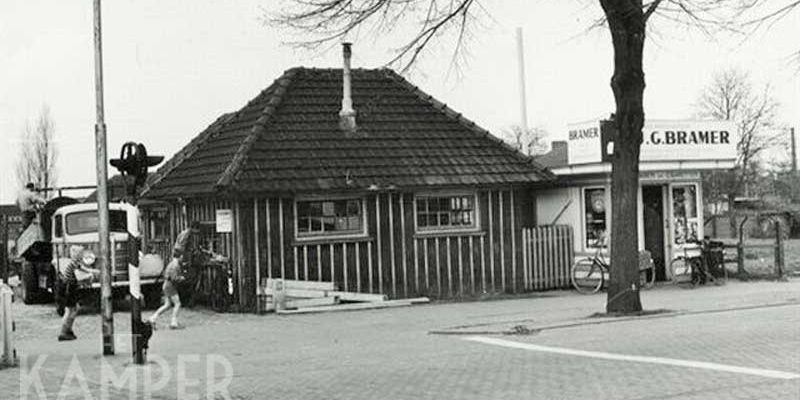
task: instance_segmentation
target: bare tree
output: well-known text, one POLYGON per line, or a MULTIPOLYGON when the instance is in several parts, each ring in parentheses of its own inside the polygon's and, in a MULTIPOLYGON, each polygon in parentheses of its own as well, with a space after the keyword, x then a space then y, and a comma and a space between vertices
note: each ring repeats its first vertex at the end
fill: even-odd
POLYGON ((276 14, 267 16, 268 23, 287 28, 302 34, 312 33, 313 39, 292 41, 291 45, 313 49, 336 43, 346 38, 355 36, 361 31, 365 30, 379 37, 385 37, 399 27, 408 27, 414 31, 395 51, 395 55, 387 64, 394 65, 401 65, 404 72, 413 66, 422 53, 436 42, 448 42, 454 64, 458 64, 458 60, 463 54, 473 31, 487 13, 477 0, 295 0, 288 2, 289 6, 276 14))
MULTIPOLYGON (((800 0, 739 0, 739 4, 736 8, 738 23, 732 24, 734 28, 744 34, 750 35, 759 31, 768 29, 785 19, 791 14, 800 10, 800 0)), ((791 59, 800 71, 800 47, 791 55, 791 59)))
POLYGON ((547 140, 548 132, 542 127, 525 128, 518 125, 514 125, 502 131, 501 138, 521 152, 529 156, 535 156, 543 154, 548 150, 547 140))
POLYGON ((33 183, 39 188, 51 187, 56 184, 57 177, 56 162, 58 153, 55 141, 55 125, 48 106, 44 105, 33 126, 28 122, 21 134, 21 146, 16 165, 16 176, 20 188, 27 183, 33 183))
POLYGON ((755 162, 759 154, 780 142, 781 135, 775 131, 775 114, 779 105, 771 93, 770 85, 766 85, 761 89, 755 90, 747 73, 737 69, 729 69, 717 73, 711 82, 701 92, 697 106, 700 116, 732 121, 736 124, 739 136, 737 144, 737 161, 733 171, 716 171, 704 175, 704 182, 708 185, 707 200, 717 202, 727 197, 731 232, 734 236, 736 231, 736 219, 733 213, 735 197, 742 195, 752 196, 751 188, 760 175, 759 164, 755 162))
MULTIPOLYGON (((687 24, 711 35, 715 29, 733 28, 734 19, 767 3, 763 0, 597 0, 604 14, 595 25, 608 27, 614 50, 614 74, 610 80, 616 103, 615 123, 617 130, 612 161, 612 207, 611 262, 614 266, 608 292, 607 311, 627 313, 640 311, 637 230, 631 228, 637 225, 637 198, 639 157, 644 119, 643 98, 645 86, 643 59, 645 39, 651 17, 656 17, 659 24, 687 24)), ((434 42, 446 36, 455 41, 452 46, 455 57, 464 49, 464 42, 485 10, 478 0, 295 0, 279 14, 267 18, 272 22, 302 34, 312 34, 312 39, 294 43, 312 48, 336 42, 350 35, 356 36, 363 27, 374 37, 376 33, 385 35, 397 29, 413 27, 411 34, 403 39, 403 44, 389 64, 402 63, 404 71, 434 42)), ((791 4, 800 0, 780 0, 791 4)))

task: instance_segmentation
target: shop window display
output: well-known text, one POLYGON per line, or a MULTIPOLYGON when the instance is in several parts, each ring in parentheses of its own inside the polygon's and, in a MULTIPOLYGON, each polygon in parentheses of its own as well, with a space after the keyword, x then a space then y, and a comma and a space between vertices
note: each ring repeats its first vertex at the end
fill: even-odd
POLYGON ((676 186, 672 188, 673 211, 674 239, 674 243, 679 245, 698 240, 698 226, 699 222, 697 208, 697 189, 695 185, 687 185, 685 186, 676 186))

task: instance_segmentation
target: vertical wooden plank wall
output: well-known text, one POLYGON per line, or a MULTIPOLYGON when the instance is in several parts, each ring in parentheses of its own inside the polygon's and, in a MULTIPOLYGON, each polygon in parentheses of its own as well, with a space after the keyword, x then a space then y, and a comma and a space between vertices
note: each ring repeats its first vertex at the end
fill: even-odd
POLYGON ((523 258, 523 266, 526 275, 525 286, 527 290, 543 290, 570 287, 570 269, 574 259, 573 248, 573 232, 572 227, 565 225, 557 225, 555 226, 546 226, 523 229, 522 234, 523 258))
POLYGON ((343 290, 386 294, 393 298, 428 296, 436 298, 455 298, 502 292, 520 292, 526 289, 523 264, 522 228, 528 226, 533 219, 521 218, 521 209, 531 202, 526 199, 527 191, 504 189, 478 191, 478 217, 481 229, 473 232, 458 232, 428 235, 415 234, 414 194, 410 192, 380 193, 366 196, 366 221, 368 237, 364 239, 301 242, 295 241, 294 222, 294 201, 290 198, 265 198, 244 200, 239 203, 243 236, 242 257, 244 276, 235 279, 245 287, 241 292, 246 296, 256 296, 256 282, 262 285, 268 277, 317 281, 333 281, 343 290))
POLYGON ((534 204, 533 195, 528 190, 507 188, 478 190, 476 214, 480 228, 474 231, 431 234, 415 233, 414 192, 375 193, 365 196, 367 238, 300 242, 295 239, 294 198, 263 197, 233 200, 194 200, 170 206, 172 238, 192 220, 213 223, 217 209, 233 209, 234 213, 234 233, 213 234, 219 247, 213 250, 229 256, 234 267, 235 296, 241 307, 252 310, 257 304, 257 295, 268 277, 317 281, 334 281, 341 290, 386 294, 393 298, 424 296, 439 298, 471 297, 494 293, 518 293, 523 291, 561 287, 569 278, 562 272, 568 268, 568 255, 562 254, 565 248, 571 249, 571 236, 567 239, 564 229, 532 229, 534 204), (557 265, 547 260, 561 259, 557 265))
MULTIPOLYGON (((458 232, 429 235, 413 235, 409 265, 415 265, 414 271, 419 271, 418 282, 410 282, 413 290, 406 294, 410 296, 423 295, 436 298, 451 298, 470 297, 493 293, 517 293, 525 291, 523 262, 522 229, 530 225, 534 219, 523 217, 522 207, 530 206, 531 202, 523 199, 528 193, 523 190, 483 190, 478 192, 478 206, 477 215, 481 228, 475 232, 458 232)), ((413 230, 413 208, 408 217, 413 230)))

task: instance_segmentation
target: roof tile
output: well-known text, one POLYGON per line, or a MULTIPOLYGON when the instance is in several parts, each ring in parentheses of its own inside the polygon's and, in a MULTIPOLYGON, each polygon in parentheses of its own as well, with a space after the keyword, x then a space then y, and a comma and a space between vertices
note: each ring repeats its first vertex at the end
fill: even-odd
POLYGON ((391 70, 355 69, 352 76, 354 107, 357 113, 358 135, 346 133, 340 129, 338 112, 341 104, 341 69, 318 69, 292 68, 237 112, 225 115, 216 121, 159 169, 144 195, 153 198, 211 194, 224 190, 239 192, 301 191, 331 189, 367 188, 371 185, 420 186, 524 183, 552 179, 552 175, 545 169, 447 106, 414 86, 391 70))

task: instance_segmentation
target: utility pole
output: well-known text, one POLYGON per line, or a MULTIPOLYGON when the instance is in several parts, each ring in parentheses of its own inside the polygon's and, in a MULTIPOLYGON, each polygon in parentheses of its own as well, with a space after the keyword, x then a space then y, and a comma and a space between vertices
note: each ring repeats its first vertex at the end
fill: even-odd
POLYGON ((104 120, 103 82, 102 36, 101 15, 101 0, 94 0, 94 35, 95 69, 96 109, 95 138, 98 218, 99 250, 96 261, 100 270, 103 355, 114 355, 114 335, 112 301, 112 287, 111 283, 112 271, 110 271, 109 253, 109 213, 107 183, 107 164, 106 127, 104 120))
POLYGON ((791 154, 792 160, 791 164, 792 168, 792 173, 796 175, 797 173, 797 150, 796 143, 795 128, 791 126, 790 130, 791 140, 791 154))
POLYGON ((8 284, 9 268, 8 241, 8 219, 7 215, 3 214, 0 217, 0 257, 3 257, 0 261, 2 268, 2 276, 1 278, 3 283, 8 284))
POLYGON ((519 91, 520 95, 520 113, 521 123, 520 127, 527 133, 528 127, 527 106, 525 74, 524 51, 522 29, 521 27, 516 27, 516 40, 518 60, 519 91))

